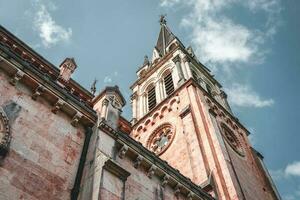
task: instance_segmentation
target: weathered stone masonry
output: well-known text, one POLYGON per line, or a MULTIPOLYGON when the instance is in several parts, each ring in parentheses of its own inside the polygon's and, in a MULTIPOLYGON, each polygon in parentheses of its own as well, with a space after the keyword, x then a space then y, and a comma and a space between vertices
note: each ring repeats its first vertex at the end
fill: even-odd
POLYGON ((211 73, 196 57, 191 47, 185 48, 181 41, 169 30, 164 15, 160 21, 161 28, 151 61, 146 55, 144 62, 137 72, 138 79, 133 83, 131 101, 133 114, 131 122, 122 117, 122 109, 126 102, 117 86, 108 86, 95 96, 95 82, 90 93, 71 78, 73 73, 78 66, 74 58, 66 58, 57 68, 0 25, 0 199, 7 200, 23 199, 38 200, 42 199, 103 200, 208 200, 216 199, 245 200, 281 199, 263 163, 263 156, 252 148, 247 137, 249 133, 233 114, 221 86, 211 73))
POLYGON ((2 151, 0 171, 0 199, 7 199, 159 199, 171 199, 175 198, 180 199, 213 199, 211 197, 174 169, 151 153, 144 147, 129 137, 130 125, 120 114, 121 108, 125 103, 119 93, 115 94, 114 87, 104 90, 99 96, 112 90, 113 95, 105 96, 103 106, 107 105, 109 110, 100 112, 92 107, 98 103, 92 101, 93 95, 81 87, 71 79, 60 80, 60 72, 52 65, 2 27, 1 26, 0 37, 0 92, 1 96, 0 101, 2 117, 1 125, 4 125, 7 148, 2 151), (112 97, 119 98, 116 102, 112 97), (125 153, 123 147, 128 147, 125 153))

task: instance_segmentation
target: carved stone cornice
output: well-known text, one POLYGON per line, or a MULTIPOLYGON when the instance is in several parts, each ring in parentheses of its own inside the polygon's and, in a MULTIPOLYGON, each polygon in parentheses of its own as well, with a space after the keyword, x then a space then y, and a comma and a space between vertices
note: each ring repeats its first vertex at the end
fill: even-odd
POLYGON ((35 90, 31 97, 33 100, 37 100, 37 99, 41 94, 45 92, 45 87, 41 85, 39 85, 35 90))
POLYGON ((165 187, 167 185, 170 178, 170 176, 166 174, 163 178, 162 181, 161 185, 163 186, 161 187, 165 187))
POLYGON ((81 119, 83 115, 81 114, 83 113, 77 112, 73 118, 72 117, 71 124, 72 126, 77 127, 78 124, 80 119, 81 119))
POLYGON ((179 55, 176 55, 172 60, 174 63, 181 62, 181 59, 179 55))
POLYGON ((123 145, 123 146, 120 150, 118 154, 118 155, 122 160, 124 158, 126 153, 128 150, 128 146, 127 145, 123 145))
POLYGON ((175 188, 174 192, 175 196, 178 196, 181 192, 182 185, 179 183, 178 183, 175 188))
POLYGON ((188 56, 184 56, 182 59, 182 60, 185 64, 185 62, 190 62, 190 58, 188 56))
POLYGON ((154 165, 152 165, 149 169, 147 175, 150 179, 152 178, 155 173, 155 172, 157 169, 158 168, 154 165))
POLYGON ((129 172, 120 166, 119 165, 119 164, 110 159, 106 161, 104 165, 104 169, 105 169, 115 175, 121 179, 121 180, 126 181, 126 180, 130 174, 129 172))
POLYGON ((10 84, 14 86, 15 86, 20 79, 24 76, 24 72, 20 71, 22 70, 17 70, 17 71, 13 76, 10 81, 10 84))
POLYGON ((58 99, 58 101, 56 102, 51 110, 55 115, 62 107, 65 103, 62 99, 58 99))
POLYGON ((137 169, 141 164, 144 158, 140 155, 138 155, 138 156, 134 162, 134 168, 136 168, 137 169))

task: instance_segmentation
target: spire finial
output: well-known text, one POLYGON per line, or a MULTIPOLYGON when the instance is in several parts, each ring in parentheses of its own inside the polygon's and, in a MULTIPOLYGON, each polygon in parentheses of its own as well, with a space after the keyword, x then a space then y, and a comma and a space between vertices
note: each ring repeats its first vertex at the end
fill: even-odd
POLYGON ((93 95, 95 94, 96 90, 96 84, 98 80, 96 79, 95 78, 91 86, 91 91, 93 95))
POLYGON ((166 17, 167 15, 166 14, 162 14, 161 16, 160 14, 160 21, 159 19, 160 25, 166 25, 167 21, 166 22, 166 17))

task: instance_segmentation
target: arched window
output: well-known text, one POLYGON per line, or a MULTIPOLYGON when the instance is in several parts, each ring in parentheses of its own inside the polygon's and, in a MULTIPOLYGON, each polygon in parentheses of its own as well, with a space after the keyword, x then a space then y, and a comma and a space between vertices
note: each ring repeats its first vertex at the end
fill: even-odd
POLYGON ((164 76, 163 81, 164 79, 164 83, 165 91, 167 96, 171 94, 174 90, 174 85, 172 77, 172 73, 170 72, 164 76))
POLYGON ((155 87, 156 86, 152 85, 148 88, 147 92, 148 106, 148 111, 150 111, 155 107, 157 102, 156 103, 156 98, 155 87))

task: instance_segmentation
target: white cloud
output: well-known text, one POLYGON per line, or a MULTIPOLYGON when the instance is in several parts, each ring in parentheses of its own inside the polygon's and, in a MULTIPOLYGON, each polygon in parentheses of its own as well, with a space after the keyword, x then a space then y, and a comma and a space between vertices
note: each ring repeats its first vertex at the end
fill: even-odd
POLYGON ((225 88, 226 93, 227 91, 229 102, 236 106, 249 107, 254 107, 259 108, 268 106, 272 106, 274 104, 274 100, 272 99, 264 99, 258 95, 255 91, 251 89, 251 87, 247 85, 243 85, 235 83, 229 88, 225 88))
POLYGON ((104 83, 111 83, 112 82, 112 78, 109 76, 105 76, 103 80, 104 83))
POLYGON ((180 2, 180 0, 161 0, 161 6, 164 6, 169 7, 174 5, 180 2))
POLYGON ((42 40, 42 44, 46 47, 51 47, 51 46, 56 44, 59 42, 64 42, 69 41, 72 35, 72 29, 70 28, 65 28, 59 25, 55 22, 50 14, 47 9, 45 5, 39 4, 38 6, 38 10, 35 15, 34 20, 34 28, 39 31, 39 35, 42 40))
POLYGON ((296 161, 287 165, 284 171, 286 176, 300 176, 300 161, 296 161))
POLYGON ((118 71, 114 71, 112 74, 112 75, 105 76, 103 80, 104 83, 106 84, 110 84, 111 83, 118 77, 119 73, 118 71))
POLYGON ((182 5, 187 7, 191 10, 190 14, 184 16, 181 22, 182 25, 190 30, 192 43, 195 48, 197 53, 200 57, 202 62, 220 66, 219 67, 225 63, 235 64, 237 62, 248 62, 259 59, 259 62, 267 51, 260 46, 267 38, 275 33, 278 25, 276 18, 278 13, 280 12, 279 0, 206 0, 161 0, 161 6, 167 7, 169 8, 178 5, 182 5), (242 24, 235 22, 224 13, 234 5, 241 5, 253 12, 262 11, 267 16, 265 21, 259 23, 258 26, 265 25, 264 28, 258 29, 251 29, 242 24))
POLYGON ((232 80, 233 74, 237 73, 239 69, 255 64, 262 63, 268 50, 264 48, 264 44, 277 32, 279 15, 281 9, 280 4, 280 0, 192 0, 161 0, 161 6, 167 8, 184 7, 189 10, 188 14, 184 15, 181 21, 181 25, 189 31, 189 37, 199 59, 211 68, 214 73, 222 76, 224 84, 227 88, 228 97, 231 103, 237 106, 254 107, 259 108, 274 105, 274 99, 264 99, 257 94, 250 86, 246 85, 236 84, 236 80, 232 80), (233 6, 238 6, 246 10, 255 17, 258 12, 264 17, 255 23, 255 27, 248 27, 247 25, 239 23, 235 20, 226 14, 233 6))
MULTIPOLYGON (((283 179, 288 179, 292 177, 300 178, 300 161, 294 161, 288 164, 284 168, 276 170, 269 170, 270 173, 273 179, 279 181, 283 179)), ((295 188, 293 192, 287 194, 283 194, 283 199, 286 200, 296 200, 300 199, 300 185, 298 185, 296 189, 295 188)))
POLYGON ((201 61, 208 63, 212 62, 213 63, 236 62, 237 61, 248 61, 250 57, 254 54, 256 47, 254 44, 249 44, 249 42, 252 37, 252 32, 246 28, 240 25, 233 24, 231 20, 225 19, 219 22, 217 22, 211 19, 208 19, 204 27, 197 26, 193 29, 192 36, 192 42, 195 46, 200 47, 196 51, 198 55, 201 55, 201 61))
MULTIPOLYGON (((270 170, 270 173, 273 178, 278 180, 283 178, 296 177, 300 177, 300 161, 294 161, 294 162, 287 164, 287 166, 285 168, 276 170, 270 170)), ((297 193, 300 197, 300 185, 299 187, 299 191, 297 193)))

